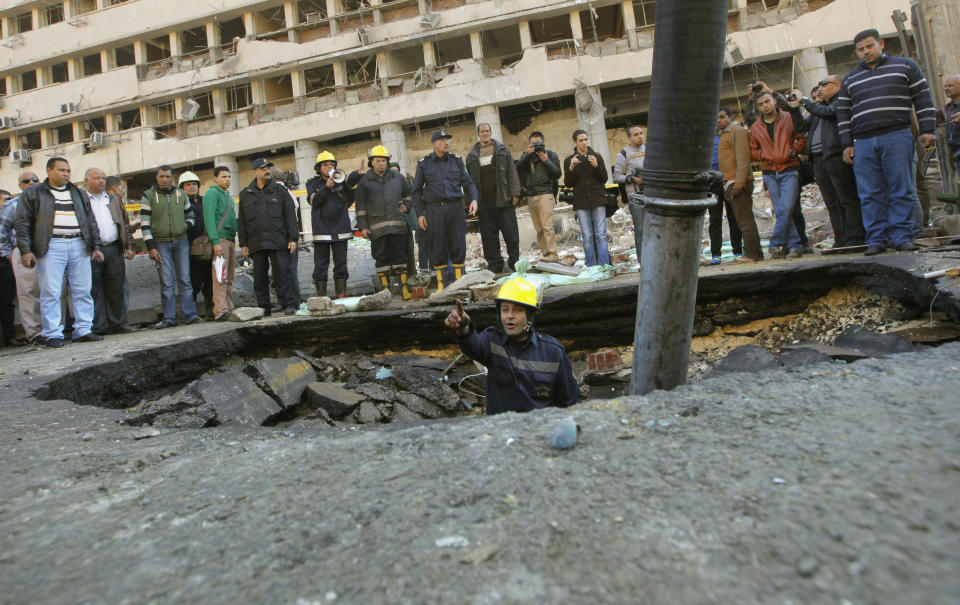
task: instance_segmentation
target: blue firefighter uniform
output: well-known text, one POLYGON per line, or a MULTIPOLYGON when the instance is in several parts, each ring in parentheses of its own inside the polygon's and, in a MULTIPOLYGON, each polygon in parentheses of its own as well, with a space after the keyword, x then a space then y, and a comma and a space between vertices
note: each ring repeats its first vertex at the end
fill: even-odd
MULTIPOLYGON (((455 154, 447 153, 440 157, 434 152, 424 157, 418 164, 414 181, 412 201, 418 216, 426 216, 431 242, 431 261, 438 276, 438 289, 442 289, 441 273, 445 268, 450 256, 456 278, 462 277, 466 252, 465 236, 466 232, 466 219, 463 205, 464 193, 470 202, 478 199, 478 193, 475 185, 467 172, 462 159, 455 154)), ((451 136, 441 130, 434 134, 434 139, 451 136)))
POLYGON ((334 262, 334 280, 342 280, 343 291, 348 277, 347 262, 347 243, 353 236, 348 210, 354 200, 354 191, 346 184, 337 185, 331 190, 326 184, 327 179, 322 176, 315 176, 307 181, 306 188, 309 202, 311 206, 311 217, 314 251, 314 263, 313 282, 326 284, 331 254, 334 262))
POLYGON ((486 414, 491 415, 509 411, 524 412, 546 407, 567 407, 580 401, 580 391, 572 371, 572 367, 563 345, 553 337, 532 330, 528 340, 522 342, 511 339, 498 327, 489 327, 480 332, 472 329, 469 335, 458 338, 459 347, 464 354, 488 367, 486 390, 486 414))

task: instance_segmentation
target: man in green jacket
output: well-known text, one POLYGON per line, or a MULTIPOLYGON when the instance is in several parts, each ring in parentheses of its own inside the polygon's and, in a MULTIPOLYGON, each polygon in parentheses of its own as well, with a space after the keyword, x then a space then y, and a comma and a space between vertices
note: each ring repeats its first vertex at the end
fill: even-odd
POLYGON ((214 258, 221 257, 224 261, 224 269, 220 276, 216 270, 217 262, 213 267, 213 297, 215 321, 228 321, 233 309, 232 288, 236 264, 235 238, 237 227, 237 222, 233 200, 228 191, 231 181, 231 171, 225 166, 215 166, 214 171, 215 185, 208 189, 203 198, 204 224, 213 249, 214 258))
POLYGON ((187 194, 182 190, 174 187, 172 166, 163 165, 158 168, 156 175, 156 185, 144 192, 141 201, 141 228, 150 258, 156 262, 161 285, 161 295, 163 319, 155 325, 156 330, 177 326, 177 302, 174 296, 174 281, 176 280, 181 313, 187 326, 199 321, 192 295, 187 228, 194 223, 194 217, 187 194))

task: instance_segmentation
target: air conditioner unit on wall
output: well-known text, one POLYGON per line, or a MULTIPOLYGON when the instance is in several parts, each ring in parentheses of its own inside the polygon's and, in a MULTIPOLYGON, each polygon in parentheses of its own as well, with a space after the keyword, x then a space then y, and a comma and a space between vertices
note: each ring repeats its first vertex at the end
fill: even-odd
POLYGON ((21 149, 12 151, 9 156, 9 160, 14 163, 22 165, 30 162, 30 154, 29 150, 21 149))
POLYGON ((76 104, 71 102, 70 102, 59 105, 59 114, 64 115, 76 112, 78 108, 76 104))
POLYGON ((434 29, 438 26, 441 16, 438 12, 431 10, 427 10, 423 15, 420 21, 420 26, 425 29, 434 29))
POLYGON ((308 23, 318 22, 320 19, 320 12, 309 12, 305 14, 305 22, 308 23))
POLYGON ((18 125, 18 120, 14 117, 5 116, 0 118, 0 129, 12 128, 18 125))
POLYGON ((93 132, 90 136, 88 142, 88 147, 94 149, 104 147, 106 144, 106 135, 102 132, 93 132))
POLYGON ((192 99, 187 99, 184 103, 181 112, 181 118, 188 121, 195 118, 200 108, 200 104, 196 101, 192 99))

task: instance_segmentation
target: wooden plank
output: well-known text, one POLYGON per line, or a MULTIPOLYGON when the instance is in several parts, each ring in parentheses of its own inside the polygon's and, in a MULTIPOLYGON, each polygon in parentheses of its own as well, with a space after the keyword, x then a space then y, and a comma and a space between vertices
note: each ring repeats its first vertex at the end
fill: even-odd
POLYGON ((821 255, 845 254, 848 253, 857 253, 865 251, 867 247, 866 245, 858 245, 856 246, 850 246, 824 249, 820 251, 821 255))

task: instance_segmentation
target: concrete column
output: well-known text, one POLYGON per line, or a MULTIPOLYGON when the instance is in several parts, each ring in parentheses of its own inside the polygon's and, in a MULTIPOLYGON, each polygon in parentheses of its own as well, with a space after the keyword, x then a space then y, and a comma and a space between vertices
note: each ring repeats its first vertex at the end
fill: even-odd
POLYGON ((409 172, 411 172, 406 145, 405 133, 401 125, 397 123, 390 123, 382 125, 380 131, 382 144, 389 150, 392 155, 392 161, 396 161, 399 165, 401 173, 405 175, 409 172))
POLYGON ((146 42, 142 40, 136 40, 133 42, 135 58, 135 63, 138 65, 145 65, 147 62, 147 51, 146 42))
POLYGON ((96 6, 97 10, 102 10, 107 7, 106 0, 97 0, 96 2, 96 6))
POLYGON ((83 142, 85 138, 85 132, 80 122, 74 121, 72 124, 73 133, 74 141, 79 142, 83 142))
POLYGON ((376 53, 376 58, 377 74, 379 78, 379 83, 382 94, 386 97, 389 93, 387 82, 390 76, 390 69, 389 58, 386 52, 376 53))
POLYGON ((339 9, 336 0, 326 0, 327 12, 331 37, 333 35, 339 34, 341 30, 339 22, 333 17, 339 13, 339 9))
MULTIPOLYGON (((298 16, 297 7, 295 2, 285 2, 283 6, 284 10, 285 24, 286 28, 291 28, 297 24, 298 16)), ((299 36, 298 32, 292 29, 288 29, 288 41, 295 43, 299 42, 299 36)))
POLYGON ((35 8, 31 10, 31 18, 32 22, 33 30, 39 29, 41 25, 40 16, 40 8, 35 8))
POLYGON ((205 24, 205 29, 211 64, 214 63, 219 59, 221 40, 219 25, 217 22, 210 22, 205 24))
POLYGON ((112 113, 107 113, 105 116, 105 130, 109 133, 118 132, 119 130, 118 118, 116 114, 112 113))
POLYGON ((483 58, 481 32, 471 32, 470 35, 471 50, 473 59, 478 60, 482 60, 483 58))
MULTIPOLYGON (((44 128, 40 130, 41 140, 41 148, 48 149, 55 146, 57 143, 55 140, 55 133, 53 129, 44 128)), ((76 136, 73 137, 76 139, 76 136)))
POLYGON ((298 99, 305 97, 306 93, 306 85, 304 75, 302 71, 294 71, 290 73, 293 98, 298 99))
POLYGON ((485 105, 475 108, 475 124, 486 123, 490 124, 492 136, 497 141, 503 142, 502 128, 498 109, 496 105, 485 105))
POLYGON ((796 56, 797 64, 797 87, 801 90, 804 95, 809 95, 811 89, 818 84, 820 80, 829 75, 826 64, 826 58, 822 49, 818 47, 802 49, 796 56))
POLYGON ((573 38, 579 42, 583 43, 583 34, 579 11, 572 11, 569 15, 572 34, 573 38))
POLYGON ((71 0, 64 0, 62 4, 63 6, 64 18, 67 22, 76 14, 73 1, 71 0))
POLYGON ((253 105, 263 105, 266 101, 264 85, 263 80, 251 80, 251 100, 253 105))
POLYGON ((636 19, 632 0, 623 0, 621 4, 625 32, 626 32, 630 49, 635 49, 639 47, 636 30, 636 19))
POLYGON ((345 67, 344 63, 341 61, 337 61, 332 64, 334 74, 335 86, 340 87, 346 86, 347 82, 345 67))
POLYGON ((383 18, 381 10, 382 0, 372 0, 371 3, 373 7, 373 21, 375 26, 383 24, 383 18))
POLYGON ((421 15, 425 14, 426 10, 426 0, 418 0, 418 11, 420 15, 421 15))
POLYGON ((110 50, 101 50, 100 54, 101 72, 107 72, 113 68, 112 56, 110 50))
POLYGON ((319 146, 315 140, 294 140, 295 163, 298 174, 299 174, 302 186, 310 178, 315 175, 314 166, 316 162, 316 158, 319 153, 319 146))
POLYGON ((520 21, 518 24, 521 48, 524 49, 528 48, 532 46, 532 36, 529 21, 520 21))
POLYGON ((5 84, 5 88, 7 92, 7 95, 13 94, 18 91, 16 83, 16 78, 12 75, 8 74, 4 76, 5 84))
POLYGON ((216 121, 218 129, 222 130, 224 123, 224 113, 225 115, 227 105, 225 92, 221 89, 216 89, 216 88, 211 91, 211 102, 212 108, 216 121))
POLYGON ((67 59, 68 76, 68 80, 72 81, 79 78, 78 59, 67 59))
POLYGON ((253 13, 244 13, 242 19, 243 17, 244 28, 247 36, 253 36, 259 33, 257 27, 255 16, 253 13))
POLYGON ((240 172, 240 168, 236 156, 216 156, 214 159, 214 166, 226 166, 231 172, 231 184, 228 191, 230 195, 236 197, 245 185, 241 183, 240 172))
MULTIPOLYGON (((595 124, 588 121, 589 113, 581 113, 578 109, 578 120, 580 128, 587 131, 589 138, 589 146, 603 158, 609 172, 612 166, 605 122, 603 118, 598 119, 595 124)), ((596 96, 598 100, 601 99, 599 87, 592 87, 587 88, 596 96)))
POLYGON ((435 48, 432 41, 423 43, 424 63, 426 67, 436 67, 436 57, 435 48))
POLYGON ((179 32, 170 32, 169 37, 170 53, 175 62, 183 53, 182 39, 179 32))
MULTIPOLYGON (((52 79, 51 68, 48 66, 35 69, 37 82, 37 88, 46 86, 52 83, 52 79)), ((68 59, 68 74, 69 72, 69 64, 73 61, 68 59)))

